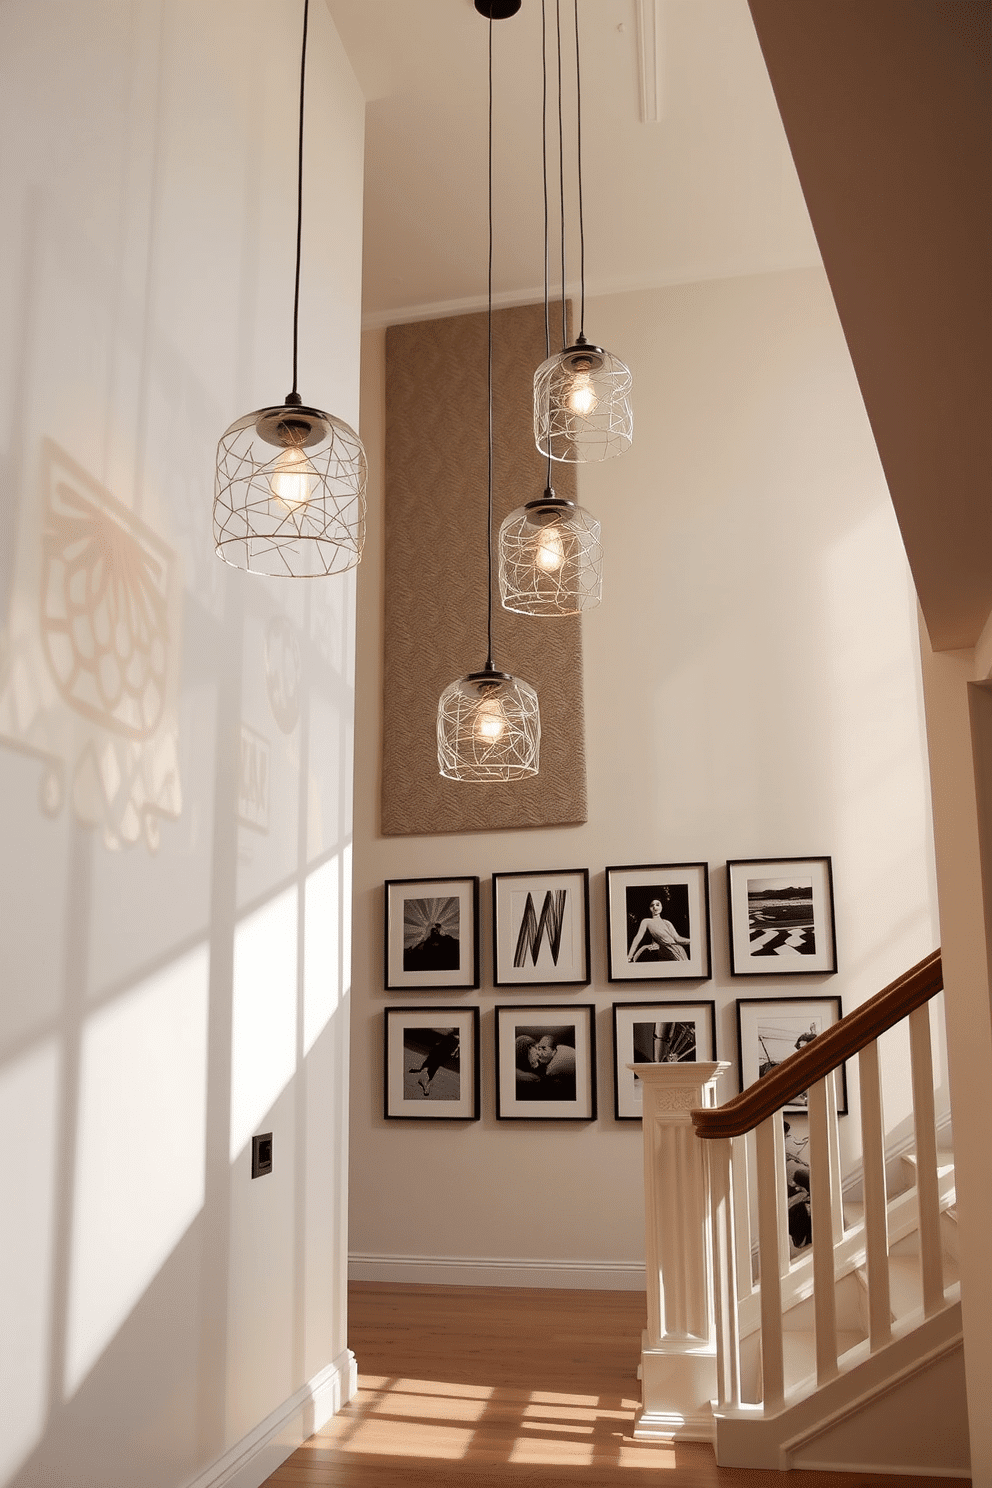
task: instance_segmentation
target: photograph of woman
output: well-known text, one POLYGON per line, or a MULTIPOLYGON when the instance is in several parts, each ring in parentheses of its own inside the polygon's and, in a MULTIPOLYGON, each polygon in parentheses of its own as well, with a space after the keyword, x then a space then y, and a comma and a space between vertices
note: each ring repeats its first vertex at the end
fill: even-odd
POLYGON ((655 889, 627 888, 628 962, 649 961, 687 961, 691 952, 691 942, 689 937, 688 888, 684 885, 668 885, 655 889), (649 899, 639 918, 638 910, 647 895, 649 899))

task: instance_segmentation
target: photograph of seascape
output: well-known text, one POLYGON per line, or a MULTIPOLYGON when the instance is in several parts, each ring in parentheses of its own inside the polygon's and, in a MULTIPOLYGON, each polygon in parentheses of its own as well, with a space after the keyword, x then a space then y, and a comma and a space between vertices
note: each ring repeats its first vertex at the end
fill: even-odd
POLYGON ((816 955, 812 878, 776 879, 762 878, 747 880, 747 894, 750 956, 816 955))

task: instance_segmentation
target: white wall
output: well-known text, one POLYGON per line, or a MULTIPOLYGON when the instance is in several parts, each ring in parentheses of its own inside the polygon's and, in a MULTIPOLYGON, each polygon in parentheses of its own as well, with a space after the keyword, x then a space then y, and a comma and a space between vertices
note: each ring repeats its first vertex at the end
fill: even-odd
MULTIPOLYGON (((707 860, 711 867, 714 980, 668 989, 674 995, 717 999, 719 1056, 736 1059, 735 998, 839 992, 850 1010, 934 948, 938 941, 915 603, 891 506, 825 277, 811 269, 598 299, 587 307, 587 334, 627 359, 635 376, 635 443, 623 458, 580 470, 580 500, 602 520, 607 554, 603 605, 584 619, 590 820, 580 828, 457 837, 382 839, 377 828, 381 626, 382 333, 367 333, 363 356, 363 433, 373 459, 370 559, 359 573, 351 1271, 353 1275, 635 1285, 643 1255, 639 1126, 613 1121, 610 1003, 652 998, 661 987, 606 981, 604 871, 607 865, 707 860), (491 1007, 502 999, 491 988, 489 877, 493 871, 587 866, 592 872, 592 987, 574 996, 598 1004, 600 1115, 588 1126, 495 1122, 491 1007), (457 1128, 384 1121, 381 1113, 382 883, 385 878, 469 873, 483 878, 483 1119, 457 1128), (840 972, 828 978, 730 978, 723 865, 728 858, 825 854, 833 856, 840 972), (410 1263, 416 1258, 453 1257, 447 1269, 410 1263)), ((887 1088, 887 1124, 894 1138, 904 1131, 909 1109, 903 1080, 887 1088)))
MULTIPOLYGON (((348 1383, 344 1298, 354 613, 353 579, 295 585, 237 573, 215 559, 210 528, 215 441, 234 418, 289 391, 301 6, 293 0, 13 0, 4 6, 0 82, 4 211, 0 220, 0 993, 0 1125, 6 1157, 0 1251, 5 1294, 0 1394, 0 1484, 162 1488, 213 1481, 247 1437, 285 1428, 236 1481, 258 1483, 348 1383), (273 1175, 250 1181, 251 1135, 274 1132, 273 1175)), ((324 6, 311 13, 301 391, 353 423, 358 406, 363 100, 324 6)))

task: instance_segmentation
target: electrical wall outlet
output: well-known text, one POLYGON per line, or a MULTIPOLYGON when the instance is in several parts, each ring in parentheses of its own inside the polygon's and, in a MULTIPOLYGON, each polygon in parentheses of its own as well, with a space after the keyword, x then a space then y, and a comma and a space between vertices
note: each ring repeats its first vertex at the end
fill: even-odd
POLYGON ((271 1132, 266 1134, 254 1135, 252 1141, 252 1179, 268 1174, 272 1171, 273 1157, 273 1136, 271 1132))

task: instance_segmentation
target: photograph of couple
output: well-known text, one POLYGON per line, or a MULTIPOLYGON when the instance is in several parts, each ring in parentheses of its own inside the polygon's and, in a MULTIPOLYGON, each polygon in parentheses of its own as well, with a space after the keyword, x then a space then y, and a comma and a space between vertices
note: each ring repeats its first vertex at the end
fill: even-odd
POLYGON ((540 1100, 571 1101, 576 1100, 576 1034, 574 1025, 549 1027, 545 1026, 517 1026, 514 1031, 516 1098, 527 1102, 540 1100))

